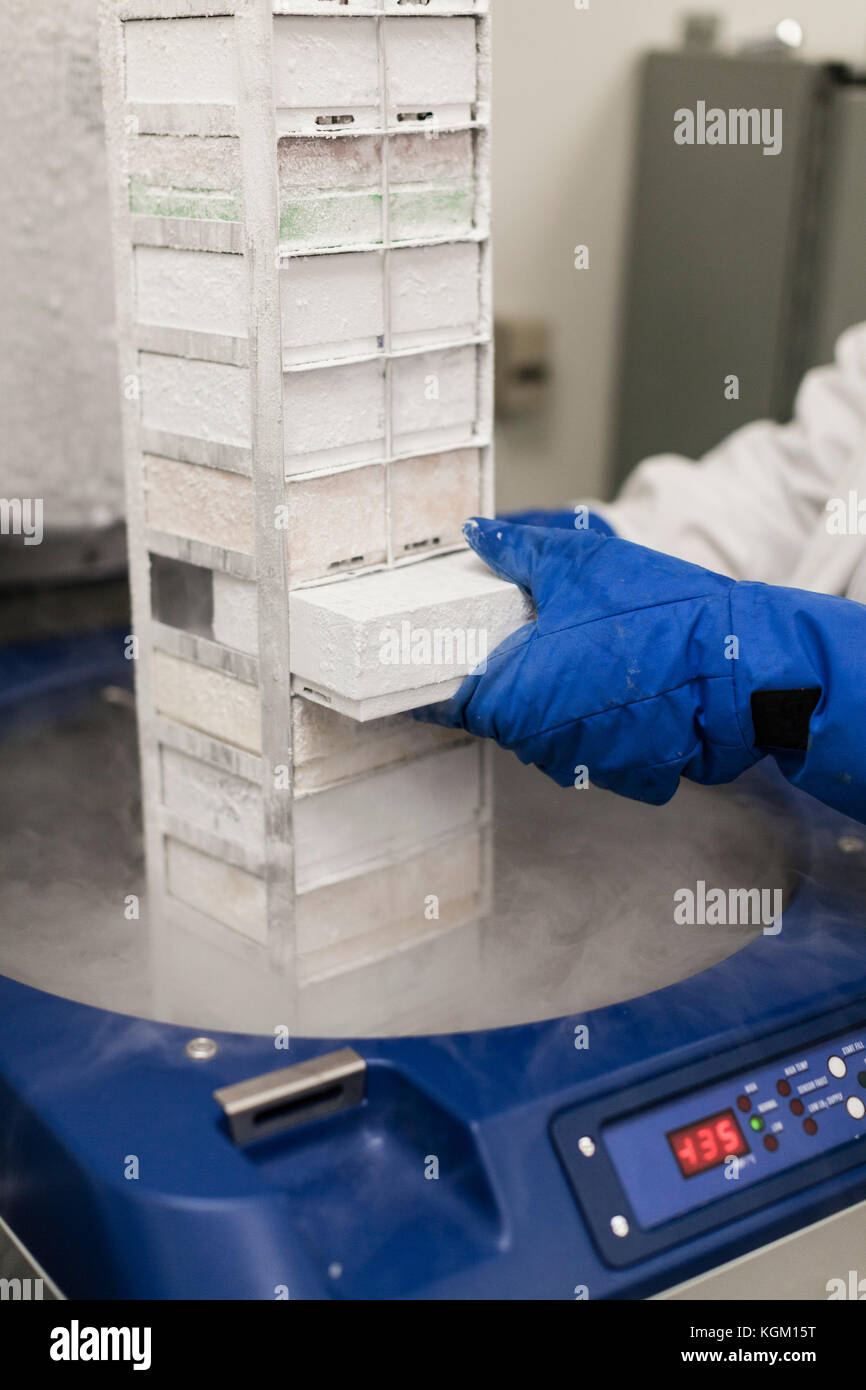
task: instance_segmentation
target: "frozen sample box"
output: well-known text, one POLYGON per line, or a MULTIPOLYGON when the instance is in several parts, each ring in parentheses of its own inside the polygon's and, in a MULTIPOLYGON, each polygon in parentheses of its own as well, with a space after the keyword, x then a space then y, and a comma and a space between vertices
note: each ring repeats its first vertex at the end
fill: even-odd
POLYGON ((469 442, 475 436, 478 413, 478 355, 475 346, 460 346, 437 352, 407 355, 394 360, 392 408, 394 446, 399 452, 425 452, 469 442))
POLYGON ((157 714, 197 730, 217 740, 252 753, 261 753, 261 713, 259 692, 257 687, 230 674, 205 667, 160 650, 154 650, 152 664, 154 706, 157 714))
POLYGON ((374 359, 350 364, 287 371, 284 378, 284 437, 286 472, 290 475, 348 463, 370 461, 383 455, 385 440, 385 370, 382 362, 374 359))
POLYGON ((376 20, 364 17, 275 16, 273 38, 274 95, 278 132, 297 131, 325 132, 358 126, 367 128, 379 122, 380 114, 379 56, 376 20))
POLYGON ((474 136, 472 131, 437 131, 431 132, 393 135, 389 144, 389 174, 391 235, 394 242, 427 238, 468 235, 474 227, 476 198, 474 136))
POLYGON ((414 18, 387 18, 384 23, 387 58, 389 126, 431 119, 441 121, 465 122, 472 119, 477 93, 476 25, 472 18, 438 18, 425 20, 423 29, 418 29, 414 18))
POLYGON ((406 248, 392 252, 389 266, 392 346, 396 349, 471 338, 478 333, 480 313, 480 252, 477 244, 472 241, 419 248, 406 248))
POLYGON ((142 351, 139 355, 142 424, 147 428, 183 437, 190 436, 202 440, 248 447, 250 440, 250 386, 248 369, 235 366, 142 351))
POLYGON ((286 249, 343 247, 381 243, 383 235, 382 204, 382 142, 380 137, 368 136, 348 139, 315 140, 285 137, 278 141, 278 171, 280 206, 280 240, 286 249))
POLYGON ((139 133, 131 135, 127 142, 130 211, 136 214, 171 219, 239 222, 241 215, 241 175, 239 142, 237 138, 212 136, 177 136, 139 133))
POLYGON ((391 466, 390 502, 393 552, 397 559, 462 544, 462 529, 466 519, 482 511, 480 454, 476 448, 452 452, 397 460, 391 466))
POLYGON ((345 571, 367 568, 382 563, 387 555, 387 514, 385 469, 379 465, 307 479, 290 479, 286 489, 287 530, 290 582, 294 584, 334 576, 345 571))
POLYGON ((139 323, 180 330, 246 338, 248 329, 247 269, 243 256, 145 245, 135 247, 136 310, 139 323))
POLYGON ((280 274, 283 357, 285 365, 374 353, 383 346, 385 313, 382 256, 378 252, 354 253, 294 257, 280 274))
POLYGON ((126 98, 129 102, 162 105, 179 104, 232 105, 237 101, 237 68, 233 21, 229 16, 132 20, 125 23, 126 98))
POLYGON ((533 617, 532 603, 520 589, 495 577, 471 552, 464 551, 387 572, 380 572, 337 584, 294 591, 290 607, 291 661, 295 692, 364 721, 451 697, 470 672, 481 665, 503 639, 533 617))
POLYGON ((143 459, 145 511, 147 525, 150 529, 252 557, 254 545, 254 525, 252 479, 241 474, 146 454, 143 459))

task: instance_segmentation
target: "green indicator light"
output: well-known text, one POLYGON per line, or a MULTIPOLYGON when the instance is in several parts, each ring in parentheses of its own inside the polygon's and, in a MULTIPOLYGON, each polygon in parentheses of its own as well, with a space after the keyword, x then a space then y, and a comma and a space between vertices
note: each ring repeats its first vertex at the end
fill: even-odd
POLYGON ((753 1131, 758 1132, 762 1131, 765 1126, 764 1120, 759 1116, 753 1116, 750 1121, 750 1125, 753 1131))

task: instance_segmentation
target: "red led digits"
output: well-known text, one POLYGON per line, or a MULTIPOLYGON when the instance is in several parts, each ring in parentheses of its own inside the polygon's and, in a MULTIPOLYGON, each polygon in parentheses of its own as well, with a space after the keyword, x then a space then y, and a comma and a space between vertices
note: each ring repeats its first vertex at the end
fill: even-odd
POLYGON ((751 1152, 732 1109, 671 1131, 666 1135, 681 1173, 686 1179, 723 1164, 728 1157, 742 1156, 751 1152))

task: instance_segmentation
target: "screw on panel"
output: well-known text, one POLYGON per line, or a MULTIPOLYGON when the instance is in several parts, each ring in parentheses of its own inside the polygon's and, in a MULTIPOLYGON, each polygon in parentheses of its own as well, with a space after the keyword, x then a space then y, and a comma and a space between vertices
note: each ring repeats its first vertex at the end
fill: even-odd
POLYGON ((583 1136, 578 1143, 578 1148, 581 1154, 587 1158, 594 1156, 596 1149, 594 1141, 588 1136, 583 1136))
POLYGON ((626 1237, 629 1233, 630 1227, 627 1219, 621 1215, 617 1215, 611 1219, 610 1223, 613 1234, 620 1238, 626 1237))
POLYGON ((206 1037, 197 1037, 192 1039, 186 1044, 185 1053, 192 1060, 209 1060, 215 1056, 219 1048, 213 1039, 206 1037))

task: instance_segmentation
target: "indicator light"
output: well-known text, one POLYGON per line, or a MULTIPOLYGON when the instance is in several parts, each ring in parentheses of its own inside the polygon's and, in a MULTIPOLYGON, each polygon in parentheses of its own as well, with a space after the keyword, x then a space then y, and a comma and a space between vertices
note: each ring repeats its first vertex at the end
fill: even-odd
POLYGON ((745 1095, 740 1095, 737 1099, 737 1105, 740 1110, 747 1113, 752 1107, 752 1103, 749 1097, 745 1095))
POLYGON ((769 1134, 765 1136, 763 1143, 766 1149, 771 1152, 776 1152, 779 1146, 779 1142, 775 1135, 769 1134))
POLYGON ((799 1099, 795 1099, 791 1101, 790 1106, 791 1112, 796 1116, 801 1116, 804 1114, 805 1108, 803 1101, 799 1099))
POLYGON ((765 1121, 759 1116, 753 1116, 750 1121, 750 1125, 753 1131, 758 1132, 762 1131, 765 1127, 765 1121))
POLYGON ((791 1093, 791 1086, 789 1081, 783 1079, 783 1080, 778 1081, 776 1089, 781 1096, 788 1097, 791 1093))
POLYGON ((803 1127, 806 1133, 810 1135, 815 1135, 818 1131, 818 1123, 812 1118, 808 1118, 803 1122, 803 1127))

